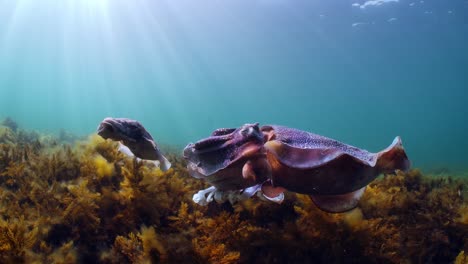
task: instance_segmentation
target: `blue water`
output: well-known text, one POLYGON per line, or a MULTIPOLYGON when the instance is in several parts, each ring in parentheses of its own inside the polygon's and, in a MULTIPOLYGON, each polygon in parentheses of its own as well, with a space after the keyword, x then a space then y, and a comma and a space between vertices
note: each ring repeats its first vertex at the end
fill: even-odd
POLYGON ((229 0, 219 1, 197 0, 160 1, 144 0, 0 0, 0 118, 10 116, 25 128, 54 133, 63 128, 77 134, 86 135, 94 132, 99 122, 106 116, 134 118, 140 120, 159 142, 180 147, 206 136, 214 129, 221 127, 235 127, 252 122, 281 124, 325 135, 371 151, 377 151, 389 145, 396 135, 400 135, 414 166, 429 169, 433 168, 468 169, 468 157, 468 0, 382 1, 381 5, 365 5, 363 0, 290 1, 282 0, 229 0))

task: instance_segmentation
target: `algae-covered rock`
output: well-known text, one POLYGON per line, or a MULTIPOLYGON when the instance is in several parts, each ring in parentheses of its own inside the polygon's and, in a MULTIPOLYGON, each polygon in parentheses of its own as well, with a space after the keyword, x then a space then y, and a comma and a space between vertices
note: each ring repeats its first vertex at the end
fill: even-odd
POLYGON ((15 132, 10 128, 9 127, 0 125, 0 144, 13 144, 17 143, 17 136, 15 132))
POLYGON ((12 118, 8 117, 4 119, 1 123, 1 125, 9 128, 14 132, 16 132, 18 128, 18 125, 12 118))

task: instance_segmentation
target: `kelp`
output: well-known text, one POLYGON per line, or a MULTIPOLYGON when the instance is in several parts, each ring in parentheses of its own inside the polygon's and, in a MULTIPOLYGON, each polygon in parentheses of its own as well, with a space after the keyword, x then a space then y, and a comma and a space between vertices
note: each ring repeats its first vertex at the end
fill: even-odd
MULTIPOLYGON (((174 166, 164 173, 150 163, 127 157, 117 150, 117 144, 93 135, 72 145, 57 138, 3 126, 0 135, 0 263, 344 263, 466 263, 468 243, 468 223, 467 180, 446 175, 442 177, 427 177, 417 170, 382 176, 370 184, 356 209, 342 214, 331 214, 318 210, 307 195, 286 193, 285 201, 279 205, 254 197, 234 205, 213 203, 204 208, 192 202, 192 194, 206 187, 205 183, 189 176, 184 161, 178 152, 165 152, 174 166)), ((61 135, 67 139, 76 137, 61 135)))

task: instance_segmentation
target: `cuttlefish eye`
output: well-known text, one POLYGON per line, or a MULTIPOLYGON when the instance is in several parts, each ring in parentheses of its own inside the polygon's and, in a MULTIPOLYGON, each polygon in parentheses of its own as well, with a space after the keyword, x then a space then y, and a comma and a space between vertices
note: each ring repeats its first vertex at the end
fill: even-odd
POLYGON ((240 131, 240 132, 243 136, 247 136, 252 135, 254 131, 253 127, 244 127, 246 128, 242 128, 240 131))
POLYGON ((259 134, 260 134, 260 129, 258 123, 254 123, 256 124, 248 124, 244 125, 244 127, 239 131, 242 136, 244 137, 248 137, 255 136, 259 134))
POLYGON ((111 125, 106 125, 105 128, 108 132, 114 132, 114 127, 111 125))

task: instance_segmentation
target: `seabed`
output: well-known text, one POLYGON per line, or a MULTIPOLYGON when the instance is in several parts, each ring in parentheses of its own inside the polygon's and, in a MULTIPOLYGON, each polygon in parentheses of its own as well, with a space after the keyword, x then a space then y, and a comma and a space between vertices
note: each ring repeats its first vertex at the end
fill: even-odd
POLYGON ((234 205, 212 203, 205 208, 192 202, 192 195, 208 185, 189 176, 179 151, 171 151, 167 156, 174 166, 164 173, 151 165, 131 159, 118 152, 116 143, 105 141, 96 135, 80 140, 65 132, 56 137, 20 129, 13 120, 7 119, 0 126, 0 263, 410 263, 468 263, 468 179, 452 175, 438 176, 424 175, 416 168, 407 173, 399 172, 395 175, 384 175, 370 184, 356 209, 342 214, 331 214, 318 210, 306 195, 287 193, 285 201, 280 205, 253 198, 234 205))

